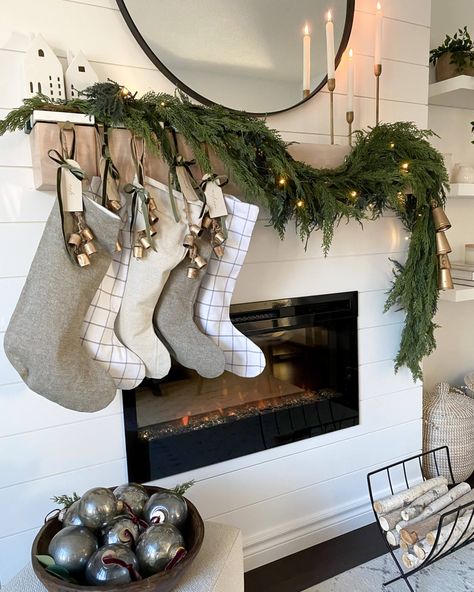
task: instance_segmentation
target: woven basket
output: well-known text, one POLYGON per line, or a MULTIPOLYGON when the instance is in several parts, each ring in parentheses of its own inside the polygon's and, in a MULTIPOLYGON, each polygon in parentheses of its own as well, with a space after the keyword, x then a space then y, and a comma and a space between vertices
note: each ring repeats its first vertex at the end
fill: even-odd
MULTIPOLYGON (((470 477, 474 471, 474 400, 454 390, 446 383, 439 383, 434 391, 424 399, 424 451, 447 445, 449 449, 455 482, 459 483, 470 477)), ((433 456, 428 455, 424 465, 425 477, 430 478, 441 474, 449 479, 449 468, 446 460, 440 459, 436 468, 433 456)))

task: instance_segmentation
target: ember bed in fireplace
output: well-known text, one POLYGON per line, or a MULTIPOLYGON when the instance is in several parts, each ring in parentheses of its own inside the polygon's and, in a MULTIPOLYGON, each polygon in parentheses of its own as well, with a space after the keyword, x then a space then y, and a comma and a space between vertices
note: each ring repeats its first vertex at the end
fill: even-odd
POLYGON ((124 391, 124 410, 129 480, 142 482, 163 477, 356 425, 358 420, 357 292, 352 292, 232 305, 231 310, 232 323, 259 346, 265 354, 267 365, 263 373, 255 378, 242 378, 227 372, 215 379, 204 379, 195 372, 174 364, 169 375, 161 380, 146 380, 133 391, 124 391))

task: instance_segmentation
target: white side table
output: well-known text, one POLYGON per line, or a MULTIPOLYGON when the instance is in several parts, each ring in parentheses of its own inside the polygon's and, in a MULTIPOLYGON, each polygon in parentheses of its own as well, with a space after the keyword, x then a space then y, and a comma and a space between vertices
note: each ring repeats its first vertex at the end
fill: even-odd
MULTIPOLYGON (((173 592, 244 592, 244 579, 243 562, 242 539, 240 530, 230 526, 212 522, 205 522, 205 534, 202 547, 190 568, 173 592)), ((36 577, 30 564, 28 564, 7 584, 1 588, 2 592, 45 592, 46 590, 36 577)))

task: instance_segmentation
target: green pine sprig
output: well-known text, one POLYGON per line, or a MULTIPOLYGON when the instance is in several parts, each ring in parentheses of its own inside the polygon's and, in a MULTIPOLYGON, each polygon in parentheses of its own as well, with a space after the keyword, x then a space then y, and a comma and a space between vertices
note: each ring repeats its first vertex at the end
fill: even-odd
POLYGON ((54 502, 60 505, 65 509, 69 508, 74 502, 79 500, 80 498, 76 492, 72 492, 74 493, 70 495, 65 494, 57 496, 54 496, 50 499, 54 502))

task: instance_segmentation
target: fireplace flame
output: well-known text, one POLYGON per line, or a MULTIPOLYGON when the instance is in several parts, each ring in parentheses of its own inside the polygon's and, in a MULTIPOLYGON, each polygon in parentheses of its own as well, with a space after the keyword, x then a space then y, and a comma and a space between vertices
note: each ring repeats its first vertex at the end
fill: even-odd
POLYGON ((189 415, 187 415, 182 417, 181 421, 183 425, 184 426, 188 426, 189 422, 189 415))

